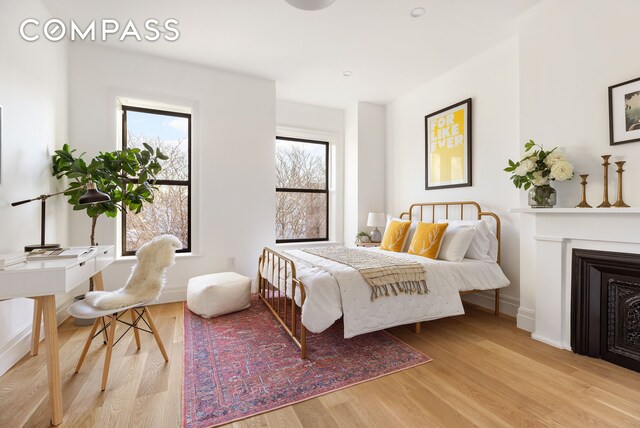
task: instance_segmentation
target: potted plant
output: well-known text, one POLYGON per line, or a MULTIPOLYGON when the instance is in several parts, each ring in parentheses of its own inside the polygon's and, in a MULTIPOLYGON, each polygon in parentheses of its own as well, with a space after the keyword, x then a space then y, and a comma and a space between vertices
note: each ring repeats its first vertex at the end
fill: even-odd
POLYGON ((572 179, 574 172, 574 167, 567 161, 565 156, 557 151, 557 147, 547 151, 541 146, 531 140, 525 144, 525 156, 519 161, 508 160, 509 165, 503 171, 513 174, 510 178, 517 189, 529 190, 528 203, 533 208, 549 208, 554 206, 556 202, 556 190, 549 184, 555 180, 562 181, 572 179))
MULTIPOLYGON (((53 165, 52 174, 58 179, 69 179, 68 189, 64 194, 75 211, 84 210, 91 220, 90 237, 90 245, 97 245, 95 238, 95 231, 98 218, 103 214, 112 218, 116 217, 119 211, 125 213, 127 210, 138 214, 146 203, 153 203, 155 189, 154 185, 155 179, 162 169, 160 161, 169 159, 161 150, 144 143, 144 148, 129 148, 108 152, 101 152, 88 163, 83 159, 84 153, 78 156, 74 155, 76 151, 66 144, 52 156, 53 165), (110 197, 110 201, 89 205, 82 205, 77 202, 85 192, 85 186, 94 182, 98 189, 110 197)), ((93 291, 93 281, 89 286, 93 291)))
POLYGON ((357 234, 356 239, 356 243, 367 243, 371 242, 371 240, 369 234, 363 231, 361 231, 357 234))

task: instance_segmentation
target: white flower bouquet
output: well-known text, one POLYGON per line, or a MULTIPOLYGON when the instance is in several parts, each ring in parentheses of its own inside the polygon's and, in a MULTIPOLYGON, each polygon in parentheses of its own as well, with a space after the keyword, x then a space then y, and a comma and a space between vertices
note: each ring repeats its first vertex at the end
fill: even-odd
POLYGON ((548 151, 544 150, 542 146, 538 145, 532 140, 524 144, 526 152, 524 158, 518 162, 508 159, 509 166, 503 170, 513 175, 510 178, 518 189, 524 188, 526 191, 532 186, 540 187, 549 185, 551 181, 557 180, 559 181, 570 180, 574 174, 574 169, 571 163, 567 161, 565 156, 557 151, 557 147, 548 151))

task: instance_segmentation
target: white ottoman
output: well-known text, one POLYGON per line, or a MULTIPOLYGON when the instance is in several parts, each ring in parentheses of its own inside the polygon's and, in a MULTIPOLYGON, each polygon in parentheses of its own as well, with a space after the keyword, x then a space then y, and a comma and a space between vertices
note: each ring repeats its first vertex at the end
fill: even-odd
POLYGON ((226 314, 249 308, 250 306, 251 279, 234 272, 224 272, 194 277, 189 280, 187 292, 187 306, 193 312, 205 318, 209 318, 226 314))

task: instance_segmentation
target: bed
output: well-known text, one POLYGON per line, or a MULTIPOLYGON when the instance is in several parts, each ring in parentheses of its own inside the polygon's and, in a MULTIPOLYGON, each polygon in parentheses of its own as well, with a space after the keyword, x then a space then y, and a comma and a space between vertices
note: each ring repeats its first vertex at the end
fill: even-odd
POLYGON ((358 271, 346 265, 303 250, 280 252, 265 246, 258 261, 258 290, 259 296, 300 349, 302 358, 306 358, 306 331, 320 333, 342 317, 345 338, 400 325, 415 324, 416 332, 420 332, 420 322, 451 316, 464 314, 460 295, 490 290, 495 293, 495 316, 499 315, 499 291, 510 283, 500 268, 500 219, 495 213, 482 211, 478 203, 471 201, 458 202, 415 203, 399 217, 406 219, 435 223, 439 221, 488 219, 493 225, 493 232, 497 241, 497 250, 494 262, 466 259, 459 262, 435 260, 407 253, 392 253, 376 248, 357 248, 374 258, 378 254, 388 254, 399 260, 420 264, 426 273, 429 292, 424 294, 398 294, 391 297, 369 299, 369 285, 358 271))

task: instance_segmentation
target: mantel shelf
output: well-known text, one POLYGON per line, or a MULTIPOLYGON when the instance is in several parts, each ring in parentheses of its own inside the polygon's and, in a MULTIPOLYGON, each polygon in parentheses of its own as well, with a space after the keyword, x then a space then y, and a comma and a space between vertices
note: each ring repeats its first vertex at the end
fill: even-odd
POLYGON ((604 215, 613 214, 617 215, 632 214, 640 214, 640 208, 636 207, 624 208, 617 208, 611 207, 613 208, 513 208, 509 209, 509 213, 536 214, 546 215, 561 214, 606 214, 604 215))

